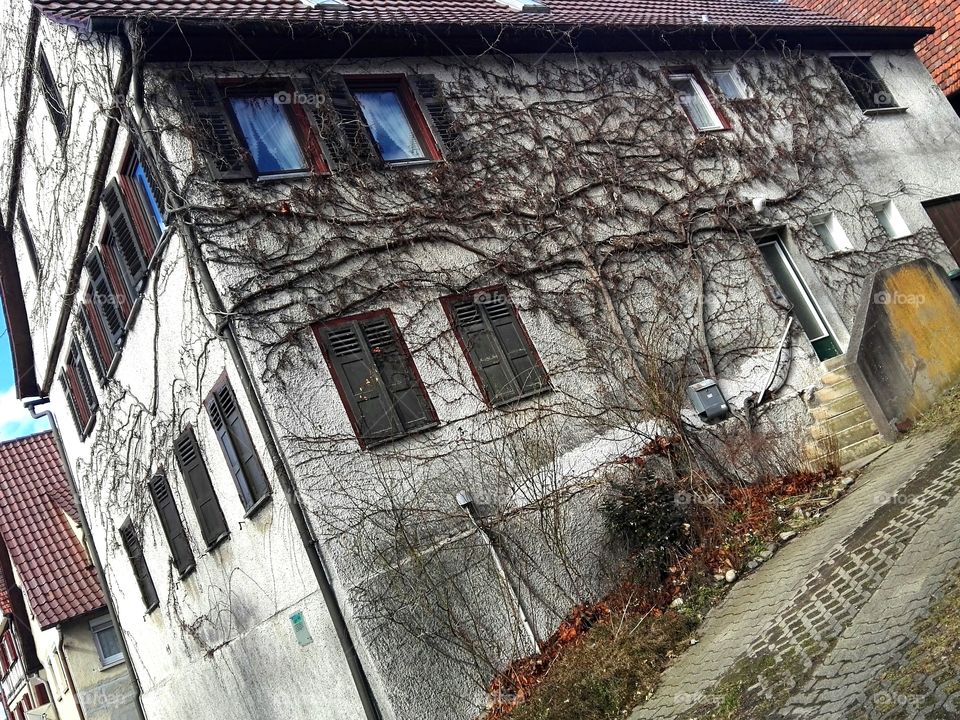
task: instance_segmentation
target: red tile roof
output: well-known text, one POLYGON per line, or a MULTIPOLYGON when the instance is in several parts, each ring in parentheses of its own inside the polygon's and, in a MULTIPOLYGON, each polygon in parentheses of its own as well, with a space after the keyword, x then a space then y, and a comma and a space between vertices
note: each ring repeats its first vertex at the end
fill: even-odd
POLYGON ((289 21, 437 23, 470 24, 536 24, 659 25, 786 26, 837 25, 837 19, 772 0, 542 0, 549 12, 517 12, 494 0, 346 0, 349 9, 330 7, 312 7, 302 0, 77 0, 33 0, 47 15, 74 20, 92 17, 123 17, 139 15, 163 18, 221 20, 280 20, 289 21))
POLYGON ((960 90, 960 4, 946 0, 789 0, 796 6, 836 15, 857 23, 885 25, 911 25, 932 26, 937 29, 934 33, 921 41, 916 47, 917 52, 945 93, 950 94, 960 90))
POLYGON ((52 433, 48 432, 0 444, 0 535, 9 552, 31 609, 44 629, 104 607, 105 603, 95 570, 65 514, 76 522, 78 517, 52 433))

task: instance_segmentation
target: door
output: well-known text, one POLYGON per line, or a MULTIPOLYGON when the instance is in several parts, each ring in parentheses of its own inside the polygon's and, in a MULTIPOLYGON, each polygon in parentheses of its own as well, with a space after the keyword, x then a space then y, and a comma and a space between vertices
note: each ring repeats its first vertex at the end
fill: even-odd
POLYGON ((960 196, 957 195, 923 202, 923 206, 956 261, 960 265, 960 196))
POLYGON ((829 327, 817 302, 799 273, 779 234, 758 238, 758 246, 783 298, 793 306, 793 313, 809 339, 818 357, 822 361, 840 355, 841 349, 829 327))

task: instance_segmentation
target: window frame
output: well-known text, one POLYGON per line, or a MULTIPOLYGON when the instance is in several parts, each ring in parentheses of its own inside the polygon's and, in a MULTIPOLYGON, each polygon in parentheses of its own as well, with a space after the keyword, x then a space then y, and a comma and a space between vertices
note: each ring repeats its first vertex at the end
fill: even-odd
MULTIPOLYGON (((440 425, 440 420, 417 366, 397 322, 393 312, 389 307, 332 319, 314 324, 313 328, 315 336, 355 436, 361 448, 365 450, 397 441, 434 429, 440 425), (391 328, 396 345, 407 366, 413 380, 418 386, 425 403, 428 418, 428 422, 421 426, 408 429, 404 428, 404 432, 384 437, 366 437, 361 431, 360 419, 355 414, 351 394, 347 388, 344 380, 340 375, 336 361, 332 358, 322 333, 325 329, 352 324, 357 326, 356 332, 363 348, 365 358, 377 374, 382 387, 389 393, 373 358, 366 340, 360 328, 360 322, 380 317, 385 318, 391 328)), ((396 425, 404 426, 394 410, 396 425)))
POLYGON ((93 386, 93 382, 86 364, 79 338, 74 337, 68 346, 66 358, 60 374, 61 385, 67 397, 67 402, 81 441, 85 440, 90 434, 95 426, 99 408, 99 401, 93 386), (83 388, 84 379, 89 388, 89 398, 83 388))
POLYGON ((368 75, 352 74, 342 76, 347 89, 354 103, 370 144, 380 161, 386 167, 407 167, 432 164, 443 161, 444 157, 428 114, 406 74, 368 75), (390 161, 384 158, 381 150, 371 130, 362 106, 356 96, 357 89, 369 91, 388 91, 395 92, 405 113, 406 118, 426 156, 421 158, 390 161))
POLYGON ((873 55, 858 53, 834 53, 829 56, 830 63, 851 98, 860 110, 866 115, 903 112, 907 109, 900 105, 873 63, 873 55), (875 96, 882 93, 888 95, 891 101, 889 105, 877 104, 875 100, 868 99, 868 106, 861 102, 862 98, 851 87, 847 79, 852 72, 860 81, 873 84, 875 88, 880 88, 872 94, 875 96), (839 64, 844 60, 850 60, 859 61, 866 71, 867 77, 857 74, 849 68, 843 67, 839 64))
POLYGON ((48 115, 53 125, 59 141, 63 144, 69 135, 69 116, 54 73, 42 45, 37 48, 35 69, 39 78, 41 92, 48 110, 48 115))
POLYGON ((37 279, 41 278, 42 268, 36 248, 35 238, 31 229, 21 201, 17 205, 17 226, 24 243, 25 249, 34 274, 37 279))
POLYGON ((830 255, 848 253, 855 249, 846 231, 835 212, 832 211, 812 216, 808 220, 830 255), (825 238, 819 229, 820 225, 826 229, 829 239, 825 238))
POLYGON ((697 68, 686 66, 664 68, 663 70, 669 89, 673 94, 677 104, 690 124, 697 133, 704 133, 721 132, 731 128, 728 118, 722 111, 716 97, 697 68), (678 80, 687 80, 691 82, 698 98, 704 102, 718 124, 702 128, 697 125, 693 117, 687 108, 681 101, 679 91, 673 83, 678 80))
POLYGON ((310 120, 305 109, 297 102, 275 103, 283 109, 306 163, 306 168, 265 173, 259 171, 238 118, 230 100, 234 98, 248 98, 275 97, 284 93, 295 100, 300 93, 292 77, 279 77, 274 79, 264 79, 253 82, 240 78, 216 78, 215 82, 220 94, 221 105, 244 154, 253 180, 257 182, 266 182, 310 177, 314 175, 325 175, 331 173, 331 164, 317 138, 313 138, 310 128, 310 120))
POLYGON ((158 184, 155 177, 151 177, 152 171, 132 142, 128 147, 116 176, 121 193, 126 205, 126 211, 133 224, 146 262, 148 276, 162 239, 169 227, 168 214, 165 210, 162 193, 158 196, 159 188, 153 187, 153 198, 160 215, 162 226, 158 224, 152 211, 150 199, 146 197, 136 173, 137 167, 142 167, 148 182, 153 186, 158 184))
MULTIPOLYGON (((475 381, 486 405, 491 408, 505 407, 517 402, 551 392, 553 388, 552 382, 539 353, 529 334, 516 305, 511 298, 508 288, 504 285, 493 285, 440 298, 441 305, 466 360, 475 381), (513 317, 514 323, 531 359, 541 372, 545 381, 543 386, 533 391, 522 392, 512 397, 494 402, 486 383, 474 361, 466 338, 459 328, 454 309, 456 303, 484 294, 501 294, 505 297, 513 317)), ((497 339, 498 350, 502 356, 506 353, 497 339)), ((489 323, 484 317, 484 325, 489 323)))
POLYGON ((915 234, 903 218, 894 200, 890 199, 871 204, 871 209, 877 221, 887 238, 891 240, 898 240, 910 237, 915 234))
POLYGON ((734 63, 730 65, 722 65, 711 68, 708 72, 709 77, 722 96, 729 102, 737 102, 755 99, 756 95, 752 88, 744 79, 738 68, 734 63), (723 87, 719 80, 720 75, 728 75, 732 83, 737 89, 739 93, 736 97, 731 97, 724 92, 723 87))
POLYGON ((101 670, 112 668, 124 662, 126 658, 123 650, 123 646, 119 636, 119 632, 109 616, 106 616, 89 621, 89 626, 99 658, 101 670), (102 647, 99 634, 108 630, 112 630, 116 637, 119 648, 119 653, 109 656, 105 655, 104 649, 102 647))

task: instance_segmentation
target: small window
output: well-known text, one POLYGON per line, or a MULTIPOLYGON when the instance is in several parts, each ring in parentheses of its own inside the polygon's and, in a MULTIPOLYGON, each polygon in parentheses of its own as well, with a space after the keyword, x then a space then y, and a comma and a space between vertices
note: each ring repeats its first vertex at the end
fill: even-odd
POLYGON ((129 517, 121 527, 119 532, 121 540, 130 562, 147 612, 151 612, 159 606, 159 598, 143 552, 143 547, 129 517))
POLYGON ((677 94, 680 103, 691 123, 700 131, 720 130, 726 128, 719 115, 712 105, 708 96, 697 76, 692 73, 669 74, 669 82, 677 94))
POLYGON ((210 421, 217 436, 233 477, 244 508, 249 515, 268 498, 271 490, 248 428, 239 408, 236 397, 226 377, 216 384, 205 402, 210 421))
POLYGON ((231 110, 257 176, 264 177, 304 173, 310 172, 310 164, 297 131, 291 111, 292 105, 279 103, 277 91, 249 94, 239 92, 228 94, 228 104, 231 110))
POLYGON ((213 548, 228 536, 228 530, 219 501, 213 487, 193 429, 189 426, 175 442, 175 455, 205 542, 208 549, 213 548))
POLYGON ((165 474, 161 472, 154 476, 148 483, 148 487, 154 502, 162 528, 168 542, 173 560, 180 577, 183 578, 195 568, 195 561, 176 502, 172 494, 170 486, 165 474))
POLYGON ((727 68, 720 68, 713 70, 710 74, 719 89, 728 100, 738 100, 749 99, 754 96, 734 66, 727 68))
POLYGON ((95 369, 100 380, 104 381, 109 370, 123 342, 125 331, 125 323, 129 313, 126 298, 115 292, 112 278, 117 272, 108 272, 108 264, 99 250, 94 250, 86 264, 90 280, 81 309, 80 327, 94 358, 95 369))
POLYGON ((132 220, 145 258, 149 261, 166 227, 166 222, 158 187, 151 173, 137 152, 131 151, 120 173, 122 196, 126 202, 128 214, 132 220))
POLYGON ((110 617, 104 617, 90 622, 90 629, 98 652, 101 668, 111 667, 124 661, 124 653, 115 627, 110 617))
POLYGON ((17 210, 17 222, 19 231, 24 244, 25 249, 34 274, 39 277, 41 269, 33 234, 29 225, 21 203, 17 210))
POLYGON ((365 124, 383 161, 391 164, 441 160, 441 156, 420 108, 405 79, 383 81, 349 80, 348 87, 361 112, 365 124))
POLYGON ((60 375, 60 380, 70 411, 78 432, 81 438, 86 438, 93 426, 98 408, 98 402, 88 370, 80 349, 79 343, 75 339, 68 350, 66 364, 60 375))
POLYGON ((886 201, 872 206, 873 211, 879 223, 890 239, 897 239, 910 236, 912 233, 909 227, 903 219, 899 211, 893 201, 886 201))
POLYGON ((865 111, 889 109, 897 107, 896 102, 883 81, 877 73, 869 57, 863 56, 835 56, 830 59, 838 72, 843 82, 861 109, 865 111))
POLYGON ((68 129, 68 116, 54 75, 42 47, 38 52, 36 69, 40 82, 41 90, 47 106, 51 120, 53 123, 59 139, 65 140, 68 129))
POLYGON ((815 217, 811 219, 811 223, 827 248, 832 252, 845 252, 853 249, 852 244, 835 214, 831 213, 824 215, 815 217))
POLYGON ((316 335, 352 425, 362 448, 399 438, 436 425, 438 419, 412 358, 389 309, 345 318, 314 327, 316 335))
POLYGON ((456 335, 465 353, 486 401, 495 406, 540 393, 550 388, 549 379, 510 299, 505 288, 500 287, 485 290, 466 296, 443 298, 442 303, 450 319, 456 335))

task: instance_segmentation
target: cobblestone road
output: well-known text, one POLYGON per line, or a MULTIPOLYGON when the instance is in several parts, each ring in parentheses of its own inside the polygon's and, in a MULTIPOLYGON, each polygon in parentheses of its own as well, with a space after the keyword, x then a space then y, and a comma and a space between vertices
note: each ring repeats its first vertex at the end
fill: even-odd
POLYGON ((948 442, 946 434, 932 434, 901 442, 867 468, 850 493, 833 508, 825 521, 781 549, 774 558, 737 584, 723 602, 708 615, 698 643, 665 672, 660 689, 632 714, 631 720, 704 719, 714 717, 846 720, 853 718, 960 718, 960 694, 956 677, 927 676, 923 698, 904 700, 883 686, 880 676, 886 668, 897 668, 916 639, 916 628, 960 566, 960 442, 948 442))

